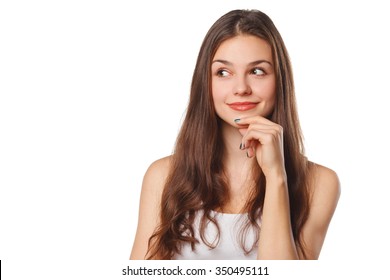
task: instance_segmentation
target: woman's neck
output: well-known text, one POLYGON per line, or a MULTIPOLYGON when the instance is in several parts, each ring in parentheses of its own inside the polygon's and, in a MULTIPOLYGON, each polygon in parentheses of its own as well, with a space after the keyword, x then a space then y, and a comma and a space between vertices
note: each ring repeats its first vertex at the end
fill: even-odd
POLYGON ((246 150, 241 150, 240 145, 242 140, 242 136, 238 129, 223 122, 221 129, 224 146, 223 163, 224 169, 224 173, 226 177, 229 190, 229 200, 219 210, 226 213, 240 213, 245 210, 245 206, 254 184, 253 177, 253 166, 256 160, 255 158, 248 158, 246 154, 246 150))
POLYGON ((242 136, 238 129, 227 124, 222 125, 222 134, 224 145, 224 149, 223 164, 225 169, 225 173, 228 177, 229 180, 232 185, 232 189, 236 186, 232 183, 239 184, 237 183, 245 184, 249 179, 251 182, 251 178, 253 167, 254 162, 255 164, 255 158, 248 158, 245 150, 241 150, 240 147, 242 136))
POLYGON ((224 145, 224 166, 243 166, 243 164, 247 164, 248 162, 252 162, 252 160, 248 158, 246 154, 246 150, 241 150, 240 145, 242 140, 242 136, 238 129, 225 123, 222 126, 222 134, 224 145))

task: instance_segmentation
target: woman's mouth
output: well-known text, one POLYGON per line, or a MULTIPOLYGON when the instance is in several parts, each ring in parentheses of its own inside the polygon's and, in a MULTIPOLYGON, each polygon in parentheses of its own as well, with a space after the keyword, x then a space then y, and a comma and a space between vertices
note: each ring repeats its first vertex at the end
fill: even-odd
POLYGON ((256 107, 258 103, 254 102, 237 102, 233 103, 228 103, 227 105, 232 109, 236 111, 245 111, 250 110, 256 107))

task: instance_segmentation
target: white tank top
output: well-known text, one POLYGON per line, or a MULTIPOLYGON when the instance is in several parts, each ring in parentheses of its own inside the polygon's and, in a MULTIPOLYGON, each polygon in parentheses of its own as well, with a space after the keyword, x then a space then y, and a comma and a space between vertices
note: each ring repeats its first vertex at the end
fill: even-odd
MULTIPOLYGON (((224 259, 239 260, 252 260, 257 258, 257 244, 247 256, 241 247, 240 242, 240 230, 242 226, 247 220, 247 214, 229 214, 212 211, 210 215, 214 215, 220 228, 220 238, 219 242, 215 248, 211 249, 201 240, 199 232, 201 216, 203 215, 202 210, 196 214, 193 227, 195 232, 194 235, 200 242, 195 244, 195 250, 192 251, 190 243, 183 244, 181 254, 176 254, 173 259, 180 260, 198 259, 199 260, 211 259, 220 260, 224 259)), ((210 222, 207 226, 205 232, 206 240, 211 243, 217 238, 217 230, 214 224, 210 222)), ((256 238, 256 234, 255 229, 251 227, 248 230, 245 236, 245 246, 249 249, 251 248, 256 238)))

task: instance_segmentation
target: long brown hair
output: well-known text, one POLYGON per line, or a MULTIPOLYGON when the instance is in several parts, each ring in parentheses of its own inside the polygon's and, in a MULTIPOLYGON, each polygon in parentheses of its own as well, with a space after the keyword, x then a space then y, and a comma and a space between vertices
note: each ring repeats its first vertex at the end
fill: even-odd
MULTIPOLYGON (((288 181, 292 230, 298 248, 304 255, 304 245, 301 236, 302 228, 308 216, 309 195, 307 190, 308 178, 308 164, 304 156, 302 136, 297 114, 292 71, 289 57, 281 36, 271 20, 266 14, 256 10, 233 10, 220 18, 214 23, 206 35, 200 50, 193 76, 189 102, 185 118, 178 136, 171 162, 170 173, 166 182, 161 201, 160 224, 149 240, 148 259, 170 259, 181 250, 182 245, 187 242, 194 248, 199 241, 195 237, 194 221, 196 212, 202 210, 202 216, 199 230, 202 241, 212 249, 217 243, 210 243, 205 237, 205 228, 209 222, 215 224, 219 232, 218 224, 210 211, 222 208, 229 198, 226 178, 223 163, 223 139, 221 133, 221 121, 215 112, 211 92, 211 61, 222 42, 240 34, 254 35, 268 42, 272 48, 276 80, 276 103, 270 119, 284 128, 284 147, 285 165, 288 181)), ((257 166, 254 189, 247 201, 245 209, 248 214, 248 222, 240 233, 244 234, 249 226, 254 226, 259 234, 260 229, 258 222, 264 202, 265 188, 265 177, 257 166)), ((248 253, 255 245, 248 249, 241 243, 244 251, 248 253)))

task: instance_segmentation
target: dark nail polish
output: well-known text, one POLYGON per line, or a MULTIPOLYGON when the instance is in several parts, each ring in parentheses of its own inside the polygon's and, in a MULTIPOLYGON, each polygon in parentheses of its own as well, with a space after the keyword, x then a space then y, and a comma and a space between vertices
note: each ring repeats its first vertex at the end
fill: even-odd
POLYGON ((233 122, 237 123, 241 120, 238 118, 233 120, 235 121, 233 122))

